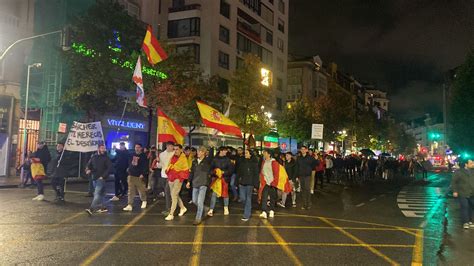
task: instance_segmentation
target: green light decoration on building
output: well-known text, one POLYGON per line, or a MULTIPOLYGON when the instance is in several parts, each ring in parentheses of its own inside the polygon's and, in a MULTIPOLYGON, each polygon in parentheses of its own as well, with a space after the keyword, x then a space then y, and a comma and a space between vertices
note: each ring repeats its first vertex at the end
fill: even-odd
MULTIPOLYGON (((75 52, 83 55, 84 56, 92 57, 93 59, 96 55, 96 53, 93 49, 87 48, 85 44, 79 43, 73 43, 71 46, 74 51, 75 52)), ((162 79, 167 79, 168 75, 167 74, 157 70, 144 66, 142 68, 142 72, 145 74, 158 77, 162 79)), ((133 72, 135 65, 135 63, 129 61, 121 62, 116 58, 112 58, 111 61, 114 64, 118 65, 123 68, 127 68, 132 70, 133 72)), ((121 48, 113 47, 109 46, 109 48, 113 50, 115 52, 121 52, 121 48)))

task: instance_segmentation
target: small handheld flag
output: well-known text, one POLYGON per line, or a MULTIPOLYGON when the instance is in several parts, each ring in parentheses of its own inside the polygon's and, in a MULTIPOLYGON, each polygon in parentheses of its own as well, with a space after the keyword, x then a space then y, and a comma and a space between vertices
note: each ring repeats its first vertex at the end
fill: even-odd
POLYGON ((144 89, 143 86, 143 82, 141 68, 141 59, 139 55, 135 68, 132 80, 136 85, 136 101, 139 106, 143 107, 147 107, 144 89))

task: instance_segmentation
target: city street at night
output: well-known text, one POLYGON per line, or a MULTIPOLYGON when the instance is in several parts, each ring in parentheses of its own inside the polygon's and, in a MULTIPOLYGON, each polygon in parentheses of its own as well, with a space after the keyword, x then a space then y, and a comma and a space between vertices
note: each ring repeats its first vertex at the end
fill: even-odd
MULTIPOLYGON (((183 217, 176 217, 174 221, 165 221, 161 212, 163 208, 163 198, 141 211, 137 205, 132 213, 123 212, 124 201, 107 203, 110 212, 89 217, 84 211, 89 201, 84 192, 86 185, 69 185, 65 204, 58 205, 49 201, 38 202, 30 200, 35 193, 33 189, 0 189, 1 211, 0 228, 2 232, 0 242, 2 253, 0 264, 30 264, 33 260, 36 264, 63 265, 77 264, 106 265, 168 264, 185 265, 195 261, 205 265, 225 262, 232 265, 253 264, 260 261, 262 265, 317 264, 325 265, 345 263, 371 265, 395 264, 408 265, 447 263, 453 262, 455 253, 458 264, 469 263, 473 249, 462 250, 460 241, 473 234, 472 230, 463 232, 457 218, 457 205, 446 197, 449 173, 430 174, 428 184, 399 185, 379 182, 370 185, 345 187, 338 185, 329 185, 322 190, 317 190, 313 207, 309 212, 293 208, 277 209, 275 217, 265 220, 258 218, 258 210, 247 223, 240 220, 242 209, 239 203, 231 205, 229 217, 222 214, 222 207, 218 206, 214 217, 209 217, 199 226, 192 226, 195 210, 192 206, 183 217), (397 197, 407 192, 417 193, 418 199, 430 200, 436 198, 436 204, 430 204, 424 217, 406 217, 397 204, 397 197), (264 261, 270 253, 274 261, 264 261), (451 208, 455 208, 454 213, 446 214, 451 208), (439 195, 432 191, 443 191, 439 195)), ((46 199, 52 199, 52 191, 46 191, 46 199)))

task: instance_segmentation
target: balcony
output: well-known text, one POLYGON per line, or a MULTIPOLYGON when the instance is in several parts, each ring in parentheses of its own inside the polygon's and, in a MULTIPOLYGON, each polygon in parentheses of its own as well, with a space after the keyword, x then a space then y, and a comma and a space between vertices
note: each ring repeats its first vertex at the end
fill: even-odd
POLYGON ((201 5, 199 4, 189 4, 191 5, 186 5, 178 7, 170 7, 168 10, 169 13, 172 13, 186 11, 195 10, 199 10, 201 9, 201 5))
POLYGON ((237 21, 237 30, 243 33, 251 39, 257 42, 257 43, 261 43, 261 40, 260 33, 259 33, 252 28, 251 26, 246 23, 239 21, 237 21))

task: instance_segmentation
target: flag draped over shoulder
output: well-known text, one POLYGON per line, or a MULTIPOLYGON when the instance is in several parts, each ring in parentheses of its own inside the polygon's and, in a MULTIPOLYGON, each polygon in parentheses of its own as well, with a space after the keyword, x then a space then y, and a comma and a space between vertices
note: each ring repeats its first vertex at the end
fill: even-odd
MULTIPOLYGON (((292 192, 292 188, 286 171, 284 167, 275 160, 272 161, 273 180, 270 185, 286 193, 292 192)), ((262 168, 260 172, 260 184, 258 196, 259 201, 261 200, 263 189, 264 188, 266 184, 263 172, 264 163, 263 162, 262 167, 262 168)))
POLYGON ((182 144, 184 143, 184 138, 187 132, 183 128, 174 121, 167 116, 160 108, 157 109, 158 119, 158 130, 157 128, 158 136, 158 142, 164 142, 171 141, 175 143, 182 144))
POLYGON ((168 56, 164 50, 163 50, 158 41, 153 35, 152 33, 152 29, 150 25, 148 25, 146 34, 143 41, 142 48, 145 53, 150 64, 154 65, 168 58, 168 56))
POLYGON ((240 128, 234 122, 212 107, 202 102, 198 101, 197 103, 203 123, 209 128, 213 128, 225 134, 230 134, 241 138, 242 134, 240 128))
POLYGON ((173 182, 177 179, 179 179, 181 183, 182 181, 188 179, 190 170, 188 164, 187 159, 184 153, 181 153, 180 156, 173 155, 173 156, 167 169, 166 168, 166 173, 168 177, 169 182, 173 182))
POLYGON ((213 192, 219 197, 228 198, 228 185, 227 183, 223 177, 223 172, 221 169, 217 168, 215 170, 215 175, 218 177, 211 183, 210 187, 213 192))
POLYGON ((139 106, 143 107, 147 107, 143 83, 141 68, 142 68, 141 63, 141 59, 139 55, 132 78, 133 81, 136 85, 136 101, 139 106))
POLYGON ((38 180, 42 180, 46 178, 45 170, 44 167, 39 158, 32 158, 31 161, 31 173, 32 177, 35 181, 38 180))

